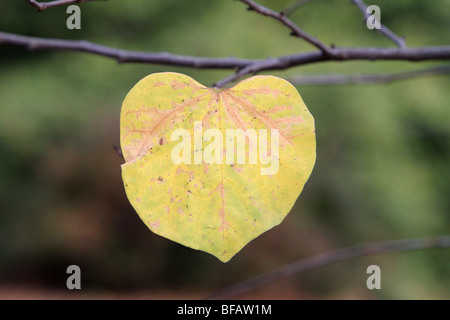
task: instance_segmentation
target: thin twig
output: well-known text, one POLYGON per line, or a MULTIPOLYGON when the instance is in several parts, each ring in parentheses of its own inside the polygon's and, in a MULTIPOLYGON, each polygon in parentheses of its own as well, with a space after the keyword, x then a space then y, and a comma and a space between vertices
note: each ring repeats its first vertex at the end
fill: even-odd
POLYGON ((235 73, 213 84, 213 87, 221 88, 230 83, 235 81, 244 76, 248 74, 255 74, 260 71, 272 69, 272 67, 279 63, 277 58, 267 58, 269 59, 259 61, 255 63, 249 65, 241 69, 235 73))
POLYGON ((371 243, 353 247, 349 247, 326 253, 285 265, 270 272, 255 277, 228 287, 206 298, 208 299, 229 299, 237 297, 257 289, 305 271, 315 269, 343 261, 365 256, 407 251, 418 250, 433 248, 450 248, 450 236, 443 236, 441 237, 422 239, 412 239, 371 243))
POLYGON ((377 60, 394 60, 417 61, 442 60, 450 60, 450 46, 422 47, 404 49, 371 47, 358 48, 347 47, 333 48, 327 56, 320 51, 306 52, 272 58, 254 59, 243 59, 231 57, 223 57, 217 58, 177 55, 169 53, 139 52, 120 49, 104 46, 86 41, 54 39, 32 37, 3 32, 0 32, 0 45, 10 45, 23 47, 31 51, 44 50, 54 50, 79 51, 112 58, 121 63, 142 63, 177 66, 202 69, 238 69, 236 73, 216 83, 215 86, 222 87, 246 75, 268 70, 281 70, 297 66, 328 61, 377 60))
POLYGON ((330 53, 330 48, 321 42, 317 39, 307 33, 300 28, 294 23, 285 15, 282 13, 274 11, 255 2, 251 0, 239 0, 248 5, 249 10, 252 10, 262 15, 270 17, 279 21, 289 28, 291 30, 291 34, 295 36, 303 39, 319 49, 326 54, 330 53))
MULTIPOLYGON (((33 0, 25 0, 29 3, 38 11, 42 11, 49 8, 71 4, 84 2, 99 1, 101 0, 58 0, 46 2, 40 2, 33 0)), ((103 0, 101 1, 105 1, 107 0, 103 0)))
POLYGON ((377 83, 384 84, 402 80, 406 80, 421 77, 446 74, 450 74, 450 65, 444 65, 435 67, 405 72, 386 74, 357 74, 347 75, 335 74, 313 75, 304 75, 294 76, 289 79, 290 82, 295 85, 337 85, 360 84, 368 84, 377 83))
MULTIPOLYGON (((377 29, 377 31, 384 35, 389 39, 395 43, 399 48, 406 48, 406 44, 404 38, 398 36, 394 33, 388 28, 382 24, 380 22, 380 29, 377 29)), ((369 7, 361 0, 351 0, 351 2, 357 6, 363 14, 364 16, 364 22, 368 21, 367 20, 370 16, 371 15, 367 13, 367 9, 369 7)))

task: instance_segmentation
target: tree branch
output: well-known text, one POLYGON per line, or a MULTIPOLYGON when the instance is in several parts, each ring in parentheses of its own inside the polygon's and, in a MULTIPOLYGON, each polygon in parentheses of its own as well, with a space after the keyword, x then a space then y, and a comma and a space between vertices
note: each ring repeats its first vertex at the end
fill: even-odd
POLYGON ((229 57, 215 58, 178 55, 167 53, 142 52, 125 50, 104 46, 86 41, 42 38, 19 35, 4 32, 0 32, 0 45, 10 45, 23 47, 31 51, 46 50, 80 51, 115 59, 120 63, 142 63, 177 66, 202 69, 238 69, 236 73, 216 83, 215 87, 221 87, 246 75, 268 70, 281 70, 297 66, 328 61, 377 60, 397 60, 418 61, 441 60, 450 60, 450 46, 423 47, 402 49, 394 48, 379 48, 375 47, 357 48, 344 47, 331 49, 330 54, 325 54, 321 51, 305 52, 272 58, 260 59, 244 59, 229 57))
POLYGON ((26 48, 30 51, 49 50, 77 51, 90 53, 96 55, 103 56, 115 59, 120 63, 142 63, 179 66, 203 69, 230 69, 241 68, 258 61, 257 60, 230 58, 208 58, 179 55, 164 52, 160 53, 131 51, 104 46, 86 41, 80 40, 69 40, 42 38, 25 36, 3 32, 0 32, 0 45, 12 45, 26 48))
POLYGON ((294 23, 285 15, 282 13, 274 11, 268 8, 256 3, 251 0, 239 0, 248 5, 249 10, 252 10, 262 15, 270 17, 279 21, 289 28, 291 30, 291 34, 295 36, 303 39, 319 49, 323 52, 327 54, 330 52, 330 48, 322 43, 317 39, 305 32, 294 23))
POLYGON ((401 60, 414 61, 437 60, 450 60, 450 46, 443 46, 439 47, 426 47, 399 49, 395 48, 350 48, 346 47, 340 48, 333 48, 330 55, 324 55, 321 51, 301 53, 273 58, 262 59, 241 69, 235 73, 215 83, 214 87, 223 87, 229 83, 234 81, 248 74, 253 74, 267 70, 281 70, 297 66, 334 60, 335 61, 366 60, 374 61, 375 60, 401 60))
POLYGON ((398 73, 384 74, 363 74, 343 75, 337 74, 315 75, 301 75, 292 77, 289 79, 292 84, 297 85, 340 85, 357 84, 380 83, 390 83, 396 81, 404 80, 435 75, 450 74, 450 64, 436 67, 398 73))
POLYGON ((343 261, 365 256, 408 251, 436 248, 450 248, 450 236, 443 236, 441 237, 422 239, 412 239, 371 243, 353 247, 349 247, 326 253, 285 265, 270 272, 255 277, 228 287, 206 298, 207 299, 230 299, 244 294, 302 272, 315 269, 343 261))
MULTIPOLYGON (((40 2, 33 0, 25 0, 29 3, 38 11, 42 11, 49 8, 71 4, 85 2, 99 1, 101 0, 58 0, 46 2, 40 2)), ((101 1, 106 1, 107 0, 103 0, 101 1)))
MULTIPOLYGON (((388 28, 382 24, 380 22, 380 29, 377 29, 377 31, 384 35, 389 39, 395 43, 399 48, 406 48, 406 44, 404 38, 398 36, 394 33, 388 28)), ((370 16, 371 15, 367 13, 367 10, 368 6, 361 0, 351 0, 351 2, 357 6, 360 10, 362 13, 364 17, 364 22, 368 21, 367 20, 370 16)))

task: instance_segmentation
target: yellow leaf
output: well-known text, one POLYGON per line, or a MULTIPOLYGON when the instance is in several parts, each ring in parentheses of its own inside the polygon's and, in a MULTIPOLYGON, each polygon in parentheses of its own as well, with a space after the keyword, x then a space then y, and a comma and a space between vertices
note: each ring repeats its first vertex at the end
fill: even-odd
POLYGON ((175 73, 157 73, 148 76, 135 85, 122 104, 120 133, 122 150, 126 161, 122 166, 122 175, 128 199, 146 225, 155 233, 191 248, 209 252, 224 262, 228 261, 250 241, 280 223, 292 208, 311 173, 315 160, 315 141, 314 120, 296 89, 288 81, 272 76, 257 76, 243 81, 230 89, 207 88, 186 75, 175 73))

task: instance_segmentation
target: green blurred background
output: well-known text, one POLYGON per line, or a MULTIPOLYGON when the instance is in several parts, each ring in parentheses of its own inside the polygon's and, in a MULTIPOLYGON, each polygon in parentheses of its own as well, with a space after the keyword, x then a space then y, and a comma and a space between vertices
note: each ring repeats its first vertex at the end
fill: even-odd
MULTIPOLYGON (((121 159, 112 148, 119 143, 119 114, 123 98, 138 80, 153 72, 172 71, 185 73, 208 86, 233 71, 201 70, 139 64, 119 64, 111 59, 78 52, 29 52, 21 48, 0 46, 0 298, 201 298, 229 285, 293 261, 347 246, 376 241, 437 236, 450 233, 450 172, 448 163, 450 152, 450 81, 447 75, 398 82, 387 85, 303 86, 298 89, 317 122, 317 161, 314 171, 295 207, 282 224, 254 240, 226 264, 205 253, 189 249, 151 233, 127 202, 120 175, 121 159), (66 289, 66 267, 72 264, 80 265, 82 273, 82 291, 73 292, 66 289)), ((195 56, 261 58, 314 50, 310 45, 289 35, 289 31, 277 22, 248 11, 242 2, 227 0, 145 0, 80 3, 82 30, 67 30, 65 7, 58 7, 38 13, 25 1, 7 0, 1 4, 0 31, 51 38, 81 39, 130 50, 176 53, 195 56)), ((365 257, 306 272, 248 294, 242 298, 293 299, 450 299, 450 250, 431 250, 365 257), (373 264, 381 267, 382 290, 366 289, 366 267, 373 264)), ((386 38, 366 28, 359 10, 346 0, 314 0, 290 17, 305 30, 325 42, 343 46, 393 46, 386 38)), ((448 0, 422 1, 418 0, 372 1, 366 3, 381 6, 381 20, 399 35, 406 36, 408 46, 449 45, 450 4, 448 0)), ((285 78, 300 74, 335 73, 381 73, 420 69, 437 63, 383 62, 324 63, 270 73, 285 78)), ((291 1, 259 1, 277 11, 286 7, 291 1)))

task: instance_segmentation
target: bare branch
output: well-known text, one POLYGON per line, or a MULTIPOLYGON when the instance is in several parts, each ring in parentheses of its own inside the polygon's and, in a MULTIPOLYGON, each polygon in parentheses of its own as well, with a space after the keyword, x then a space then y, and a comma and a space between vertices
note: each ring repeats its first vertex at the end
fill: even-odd
POLYGON ((446 74, 450 74, 450 64, 436 67, 398 73, 384 74, 361 74, 345 75, 335 74, 313 75, 301 75, 292 77, 288 80, 295 85, 337 85, 360 84, 380 83, 384 84, 402 80, 406 80, 421 77, 446 74))
POLYGON ((237 72, 215 83, 214 87, 223 87, 229 83, 237 80, 245 75, 252 74, 267 70, 279 70, 307 64, 316 63, 333 60, 338 61, 363 60, 401 60, 414 61, 437 60, 450 60, 450 46, 442 46, 440 47, 426 47, 399 49, 395 48, 375 48, 333 48, 330 55, 324 55, 321 51, 301 53, 273 58, 262 59, 241 69, 237 72))
POLYGON ((323 52, 328 54, 330 52, 330 48, 322 43, 317 39, 305 32, 294 23, 285 15, 282 13, 274 11, 268 8, 256 3, 251 0, 239 0, 249 6, 249 10, 253 10, 258 13, 275 19, 281 22, 291 30, 291 34, 295 36, 303 39, 319 49, 323 52))
MULTIPOLYGON (((99 1, 101 0, 58 0, 46 2, 40 2, 33 0, 25 0, 29 3, 38 11, 42 11, 49 8, 71 4, 85 2, 99 1)), ((101 1, 106 1, 107 0, 103 0, 101 1)))
POLYGON ((213 87, 221 88, 230 83, 235 81, 244 76, 248 74, 255 74, 260 71, 265 70, 273 69, 272 67, 279 64, 278 59, 274 58, 267 58, 269 59, 259 61, 253 64, 251 64, 241 69, 235 73, 213 84, 213 87))
POLYGON ((224 58, 208 58, 178 55, 163 52, 159 53, 130 51, 104 46, 86 41, 78 40, 69 40, 42 38, 25 36, 2 32, 0 32, 0 45, 10 45, 23 47, 31 51, 46 50, 80 51, 115 59, 120 63, 142 63, 179 66, 203 69, 205 68, 214 69, 229 69, 242 68, 259 60, 239 59, 230 57, 224 58))
POLYGON ((443 236, 441 237, 422 239, 412 239, 371 243, 353 247, 349 247, 326 253, 285 265, 270 272, 255 277, 228 287, 206 298, 209 299, 230 299, 244 294, 302 272, 315 269, 347 260, 372 255, 376 255, 397 252, 401 252, 426 249, 435 248, 450 248, 450 236, 443 236))
MULTIPOLYGON (((406 48, 406 44, 404 38, 398 36, 394 33, 388 28, 382 24, 380 22, 380 29, 377 29, 377 31, 384 35, 392 41, 400 48, 406 48)), ((367 13, 367 10, 368 6, 361 0, 351 0, 351 2, 357 6, 360 10, 364 16, 364 22, 368 21, 367 20, 370 16, 371 15, 367 13)))
POLYGON ((450 60, 450 46, 423 47, 402 49, 394 48, 380 48, 376 47, 358 48, 343 47, 331 49, 330 54, 325 54, 321 51, 305 52, 272 58, 260 59, 243 59, 231 57, 214 58, 189 56, 166 53, 141 52, 125 50, 104 46, 86 41, 54 39, 24 36, 0 31, 0 45, 10 45, 23 47, 31 51, 46 50, 80 51, 115 59, 120 63, 142 63, 177 66, 202 69, 238 69, 237 73, 230 76, 216 83, 215 87, 222 87, 246 75, 268 70, 281 70, 297 66, 328 61, 375 60, 396 60, 417 61, 440 60, 450 60))

